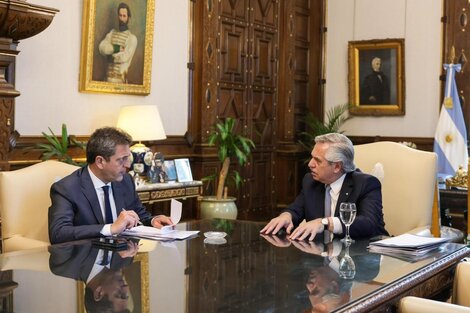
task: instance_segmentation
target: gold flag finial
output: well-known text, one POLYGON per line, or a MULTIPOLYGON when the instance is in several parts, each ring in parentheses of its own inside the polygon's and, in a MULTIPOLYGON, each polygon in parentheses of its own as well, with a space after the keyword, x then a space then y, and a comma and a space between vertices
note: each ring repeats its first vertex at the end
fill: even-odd
POLYGON ((455 62, 456 55, 455 54, 455 47, 456 46, 452 45, 451 50, 449 54, 448 59, 450 64, 454 64, 455 62))

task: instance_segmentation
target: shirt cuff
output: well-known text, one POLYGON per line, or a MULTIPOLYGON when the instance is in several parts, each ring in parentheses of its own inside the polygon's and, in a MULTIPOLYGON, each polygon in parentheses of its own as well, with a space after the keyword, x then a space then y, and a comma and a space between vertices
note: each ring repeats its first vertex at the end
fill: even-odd
POLYGON ((111 236, 113 235, 111 231, 111 225, 113 224, 108 224, 104 225, 104 226, 100 232, 103 236, 111 236))
POLYGON ((342 229, 342 225, 339 218, 337 217, 333 217, 333 233, 336 234, 342 234, 343 230, 342 229))

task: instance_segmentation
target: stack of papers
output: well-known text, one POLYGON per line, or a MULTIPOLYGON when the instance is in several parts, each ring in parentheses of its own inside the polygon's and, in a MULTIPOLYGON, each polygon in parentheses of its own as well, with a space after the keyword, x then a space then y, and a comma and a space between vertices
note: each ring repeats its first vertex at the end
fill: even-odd
POLYGON ((127 230, 123 232, 123 235, 148 239, 161 240, 185 239, 191 236, 195 235, 199 233, 199 231, 186 231, 176 230, 174 226, 164 226, 161 230, 154 227, 148 226, 138 226, 127 230))
POLYGON ((182 203, 176 200, 172 199, 171 202, 171 210, 170 217, 173 222, 173 225, 169 225, 163 226, 160 230, 154 227, 148 226, 139 226, 128 229, 123 232, 122 235, 148 239, 159 240, 166 240, 185 239, 199 233, 199 231, 182 231, 176 229, 176 224, 180 221, 182 212, 182 203))
POLYGON ((370 252, 392 255, 401 258, 412 260, 416 260, 424 256, 431 251, 439 247, 443 243, 449 240, 445 238, 424 237, 411 234, 404 234, 398 236, 370 243, 368 247, 370 252))

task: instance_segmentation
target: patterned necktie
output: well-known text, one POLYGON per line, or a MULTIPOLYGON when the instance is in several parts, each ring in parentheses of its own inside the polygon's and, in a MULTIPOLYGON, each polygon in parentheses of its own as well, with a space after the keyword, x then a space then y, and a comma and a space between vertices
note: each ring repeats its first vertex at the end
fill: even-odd
POLYGON ((109 195, 109 187, 110 186, 106 185, 102 187, 102 188, 104 192, 105 208, 105 223, 108 224, 112 224, 113 222, 113 217, 112 215, 110 202, 109 195))
POLYGON ((330 217, 331 215, 331 197, 330 193, 331 189, 330 185, 326 185, 325 192, 325 206, 324 211, 325 215, 323 216, 327 217, 330 217))

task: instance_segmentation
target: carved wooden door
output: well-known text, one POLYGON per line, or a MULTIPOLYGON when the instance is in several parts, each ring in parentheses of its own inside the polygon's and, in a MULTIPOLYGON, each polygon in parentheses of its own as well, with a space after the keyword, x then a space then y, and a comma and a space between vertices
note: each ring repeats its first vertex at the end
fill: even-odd
MULTIPOLYGON (((232 117, 237 119, 237 130, 253 140, 256 145, 256 149, 247 165, 239 169, 245 181, 236 195, 233 186, 229 193, 238 197, 239 218, 244 219, 254 215, 267 216, 273 205, 273 153, 275 133, 273 125, 275 118, 277 73, 278 61, 278 28, 279 0, 223 0, 219 1, 207 0, 200 2, 197 8, 202 19, 202 49, 201 53, 202 63, 195 62, 202 65, 200 98, 202 102, 197 106, 199 110, 201 142, 205 143, 212 126, 220 118, 232 117)), ((205 160, 202 166, 202 176, 213 173, 217 165, 217 160, 209 161, 205 160)))
MULTIPOLYGON (((193 62, 190 67, 194 70, 192 97, 194 102, 190 107, 189 129, 187 137, 195 142, 197 176, 203 177, 214 173, 219 165, 213 151, 205 144, 212 127, 218 118, 236 117, 238 131, 252 139, 257 145, 248 165, 239 169, 245 181, 237 193, 232 186, 230 194, 238 197, 239 219, 266 220, 279 213, 281 209, 291 202, 299 191, 301 179, 300 172, 304 170, 303 158, 306 153, 297 147, 298 133, 303 130, 299 121, 309 110, 322 117, 322 69, 324 0, 196 0, 195 5, 193 62)), ((210 184, 209 189, 203 190, 206 195, 215 193, 210 184)))

